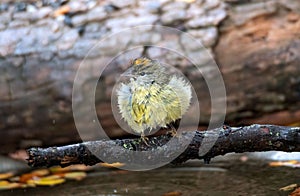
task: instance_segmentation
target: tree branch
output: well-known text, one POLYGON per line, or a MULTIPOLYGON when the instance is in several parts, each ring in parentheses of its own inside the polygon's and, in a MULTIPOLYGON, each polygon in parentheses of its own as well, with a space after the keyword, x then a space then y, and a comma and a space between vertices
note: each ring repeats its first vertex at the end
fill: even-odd
MULTIPOLYGON (((104 140, 86 142, 77 144, 58 147, 40 148, 31 148, 26 151, 29 153, 28 164, 33 167, 45 166, 49 167, 54 165, 67 166, 73 164, 79 164, 93 165, 101 161, 95 154, 100 155, 99 157, 104 157, 112 162, 118 160, 125 160, 129 163, 136 161, 129 155, 133 151, 138 152, 145 151, 153 153, 163 157, 167 157, 180 148, 187 142, 189 142, 184 151, 172 161, 172 163, 179 164, 191 159, 203 159, 206 163, 212 158, 219 155, 224 155, 231 152, 240 153, 244 152, 265 151, 275 150, 289 152, 300 152, 300 127, 289 127, 270 125, 255 125, 240 127, 232 127, 226 126, 208 131, 191 131, 185 132, 174 138, 169 135, 163 135, 155 137, 150 137, 147 145, 140 139, 104 140), (168 142, 172 140, 174 142, 168 142)), ((140 161, 148 164, 152 160, 148 158, 140 161)))

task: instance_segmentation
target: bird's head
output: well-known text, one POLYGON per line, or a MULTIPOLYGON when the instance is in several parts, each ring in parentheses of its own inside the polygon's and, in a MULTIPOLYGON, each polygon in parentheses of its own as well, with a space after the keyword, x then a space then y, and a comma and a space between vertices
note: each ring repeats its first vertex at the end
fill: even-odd
POLYGON ((149 58, 145 57, 141 57, 133 60, 130 67, 127 71, 122 74, 122 76, 126 76, 143 83, 164 83, 169 80, 168 79, 168 75, 166 73, 165 69, 157 60, 153 60, 149 58))

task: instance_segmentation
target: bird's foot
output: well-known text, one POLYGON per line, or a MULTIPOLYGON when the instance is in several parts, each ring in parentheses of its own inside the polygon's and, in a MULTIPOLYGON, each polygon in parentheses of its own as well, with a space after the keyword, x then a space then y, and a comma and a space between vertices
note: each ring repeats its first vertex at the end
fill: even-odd
POLYGON ((223 132, 225 136, 228 136, 232 131, 231 127, 226 125, 223 125, 223 132))
POLYGON ((175 129, 172 125, 171 130, 166 131, 168 132, 166 133, 172 136, 173 137, 178 137, 179 136, 176 129, 175 129))
POLYGON ((149 142, 149 138, 147 137, 143 134, 141 135, 141 139, 145 145, 150 146, 148 143, 149 142))

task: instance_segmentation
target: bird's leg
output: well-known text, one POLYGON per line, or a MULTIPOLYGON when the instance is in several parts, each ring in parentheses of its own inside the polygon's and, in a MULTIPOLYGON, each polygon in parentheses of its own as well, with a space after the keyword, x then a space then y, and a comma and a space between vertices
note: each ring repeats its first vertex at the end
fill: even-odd
POLYGON ((167 125, 172 129, 168 130, 167 134, 169 134, 173 137, 179 136, 178 135, 176 128, 171 124, 167 125))
POLYGON ((144 132, 142 132, 141 136, 141 140, 148 146, 151 146, 148 144, 149 138, 145 136, 144 132))

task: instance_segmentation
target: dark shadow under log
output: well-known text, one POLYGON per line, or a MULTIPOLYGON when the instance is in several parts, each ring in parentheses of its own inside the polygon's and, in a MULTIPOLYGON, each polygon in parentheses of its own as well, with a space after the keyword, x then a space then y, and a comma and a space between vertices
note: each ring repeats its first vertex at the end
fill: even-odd
POLYGON ((44 166, 49 167, 54 165, 67 166, 73 164, 79 164, 93 165, 104 160, 100 160, 98 157, 104 158, 106 162, 124 162, 134 165, 137 157, 132 156, 132 152, 148 152, 155 156, 138 159, 139 164, 154 164, 158 161, 162 162, 166 161, 177 151, 181 149, 188 141, 188 144, 183 152, 172 160, 172 163, 179 164, 191 159, 203 159, 208 163, 212 157, 233 152, 238 153, 260 151, 271 151, 300 152, 300 127, 289 127, 270 125, 255 125, 240 127, 232 127, 226 126, 208 131, 192 131, 184 132, 178 136, 173 138, 169 135, 163 135, 149 138, 148 145, 139 139, 107 140, 92 141, 83 143, 58 147, 40 148, 31 148, 27 150, 29 155, 28 164, 33 167, 40 167, 44 166), (159 161, 154 158, 160 157, 159 161))

